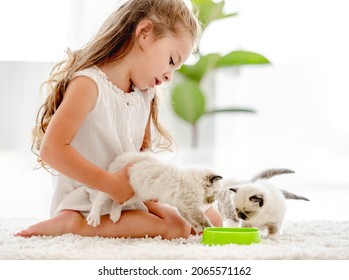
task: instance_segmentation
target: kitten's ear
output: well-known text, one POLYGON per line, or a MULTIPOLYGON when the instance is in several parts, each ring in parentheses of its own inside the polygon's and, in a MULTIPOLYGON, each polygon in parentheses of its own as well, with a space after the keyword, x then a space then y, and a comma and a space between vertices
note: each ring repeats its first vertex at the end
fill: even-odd
POLYGON ((222 176, 212 174, 212 175, 209 176, 209 180, 212 185, 214 182, 222 179, 222 176))
POLYGON ((259 207, 262 207, 264 203, 264 200, 262 195, 256 195, 252 196, 248 199, 253 202, 259 203, 259 207))
POLYGON ((238 187, 232 187, 230 188, 229 189, 229 190, 235 192, 236 193, 238 189, 238 187))

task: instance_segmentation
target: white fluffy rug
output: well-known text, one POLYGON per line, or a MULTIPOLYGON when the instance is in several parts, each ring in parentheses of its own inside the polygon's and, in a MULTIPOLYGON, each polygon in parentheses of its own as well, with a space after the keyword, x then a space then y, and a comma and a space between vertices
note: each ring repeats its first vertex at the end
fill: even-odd
POLYGON ((261 243, 247 246, 237 245, 213 246, 202 245, 200 236, 192 236, 187 239, 178 239, 169 241, 158 238, 126 239, 122 238, 117 239, 94 237, 82 237, 70 234, 58 237, 35 237, 26 239, 12 236, 15 232, 37 221, 33 219, 0 219, 0 259, 14 260, 25 259, 33 259, 42 260, 47 259, 56 260, 60 259, 71 260, 100 260, 115 259, 130 260, 134 259, 141 260, 154 259, 159 260, 232 259, 246 260, 251 259, 257 260, 264 259, 269 260, 282 259, 286 260, 303 259, 326 259, 349 260, 349 221, 338 222, 326 221, 312 221, 298 222, 286 221, 283 235, 276 241, 265 239, 261 243))

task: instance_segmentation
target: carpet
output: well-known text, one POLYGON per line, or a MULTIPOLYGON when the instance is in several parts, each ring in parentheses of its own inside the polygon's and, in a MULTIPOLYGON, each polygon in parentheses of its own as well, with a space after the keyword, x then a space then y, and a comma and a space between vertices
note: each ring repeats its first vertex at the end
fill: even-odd
POLYGON ((226 260, 310 260, 349 260, 349 221, 329 221, 325 220, 299 221, 285 221, 283 233, 278 240, 263 239, 261 243, 249 245, 206 246, 201 244, 201 236, 191 236, 187 239, 163 240, 159 238, 143 238, 139 239, 119 238, 83 237, 71 234, 55 237, 42 237, 22 238, 13 236, 13 233, 39 220, 24 218, 18 219, 0 219, 0 260, 26 260, 30 259, 39 260, 123 260, 211 260, 219 259, 226 260))

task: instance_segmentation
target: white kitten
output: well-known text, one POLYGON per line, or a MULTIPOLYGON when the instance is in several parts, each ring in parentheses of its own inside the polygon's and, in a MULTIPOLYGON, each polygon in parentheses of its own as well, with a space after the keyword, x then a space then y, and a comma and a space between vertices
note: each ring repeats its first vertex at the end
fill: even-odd
POLYGON ((225 187, 218 195, 218 208, 224 218, 231 220, 234 225, 240 225, 243 227, 256 227, 263 231, 267 230, 267 236, 274 237, 278 236, 283 222, 286 210, 286 206, 285 199, 297 199, 308 200, 307 198, 293 194, 287 191, 281 190, 269 182, 267 179, 280 174, 291 173, 295 173, 291 170, 285 169, 269 169, 256 176, 250 181, 228 181, 224 183, 225 187))
POLYGON ((281 227, 285 214, 286 209, 284 197, 280 190, 265 180, 260 180, 253 183, 249 183, 230 188, 230 190, 237 192, 233 196, 233 202, 237 216, 241 219, 241 227, 258 227, 261 231, 266 230, 269 236, 277 236, 281 227))
MULTIPOLYGON (((147 152, 129 152, 116 157, 114 161, 110 164, 109 171, 115 172, 130 163, 134 163, 129 169, 129 181, 135 192, 133 197, 121 205, 113 202, 110 213, 110 217, 114 223, 119 220, 123 206, 153 199, 177 207, 179 212, 192 226, 197 232, 201 232, 203 228, 212 226, 210 222, 204 214, 201 208, 202 205, 213 203, 220 189, 220 181, 222 177, 205 168, 197 167, 191 167, 181 168, 173 164, 164 162, 158 159, 153 153, 147 152)), ((111 200, 105 193, 96 191, 96 195, 91 196, 92 203, 92 207, 87 219, 89 225, 96 226, 100 224, 100 215, 103 204, 111 200)))

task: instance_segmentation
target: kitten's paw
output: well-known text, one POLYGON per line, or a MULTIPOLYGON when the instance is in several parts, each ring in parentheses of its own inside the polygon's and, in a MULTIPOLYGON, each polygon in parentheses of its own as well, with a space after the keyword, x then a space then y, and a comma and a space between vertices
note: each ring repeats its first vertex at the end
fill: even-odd
POLYGON ((266 238, 270 240, 275 241, 279 239, 279 234, 269 234, 269 236, 268 234, 266 238))
POLYGON ((195 231, 197 235, 202 235, 203 231, 203 228, 199 228, 201 227, 197 228, 194 228, 195 231))
POLYGON ((204 228, 213 227, 213 225, 211 223, 207 221, 207 222, 202 223, 201 226, 204 230, 204 228))
POLYGON ((97 227, 100 223, 100 216, 98 215, 94 215, 90 213, 87 217, 86 219, 88 224, 93 227, 97 227))
POLYGON ((201 222, 197 224, 193 225, 194 230, 198 233, 198 234, 203 232, 204 229, 209 227, 213 227, 213 225, 207 221, 202 221, 204 222, 201 222))
POLYGON ((193 228, 196 232, 198 234, 202 233, 204 229, 204 227, 200 225, 196 224, 192 226, 194 227, 193 228))
POLYGON ((110 213, 110 218, 115 224, 118 220, 119 221, 121 215, 121 211, 113 209, 110 213))

